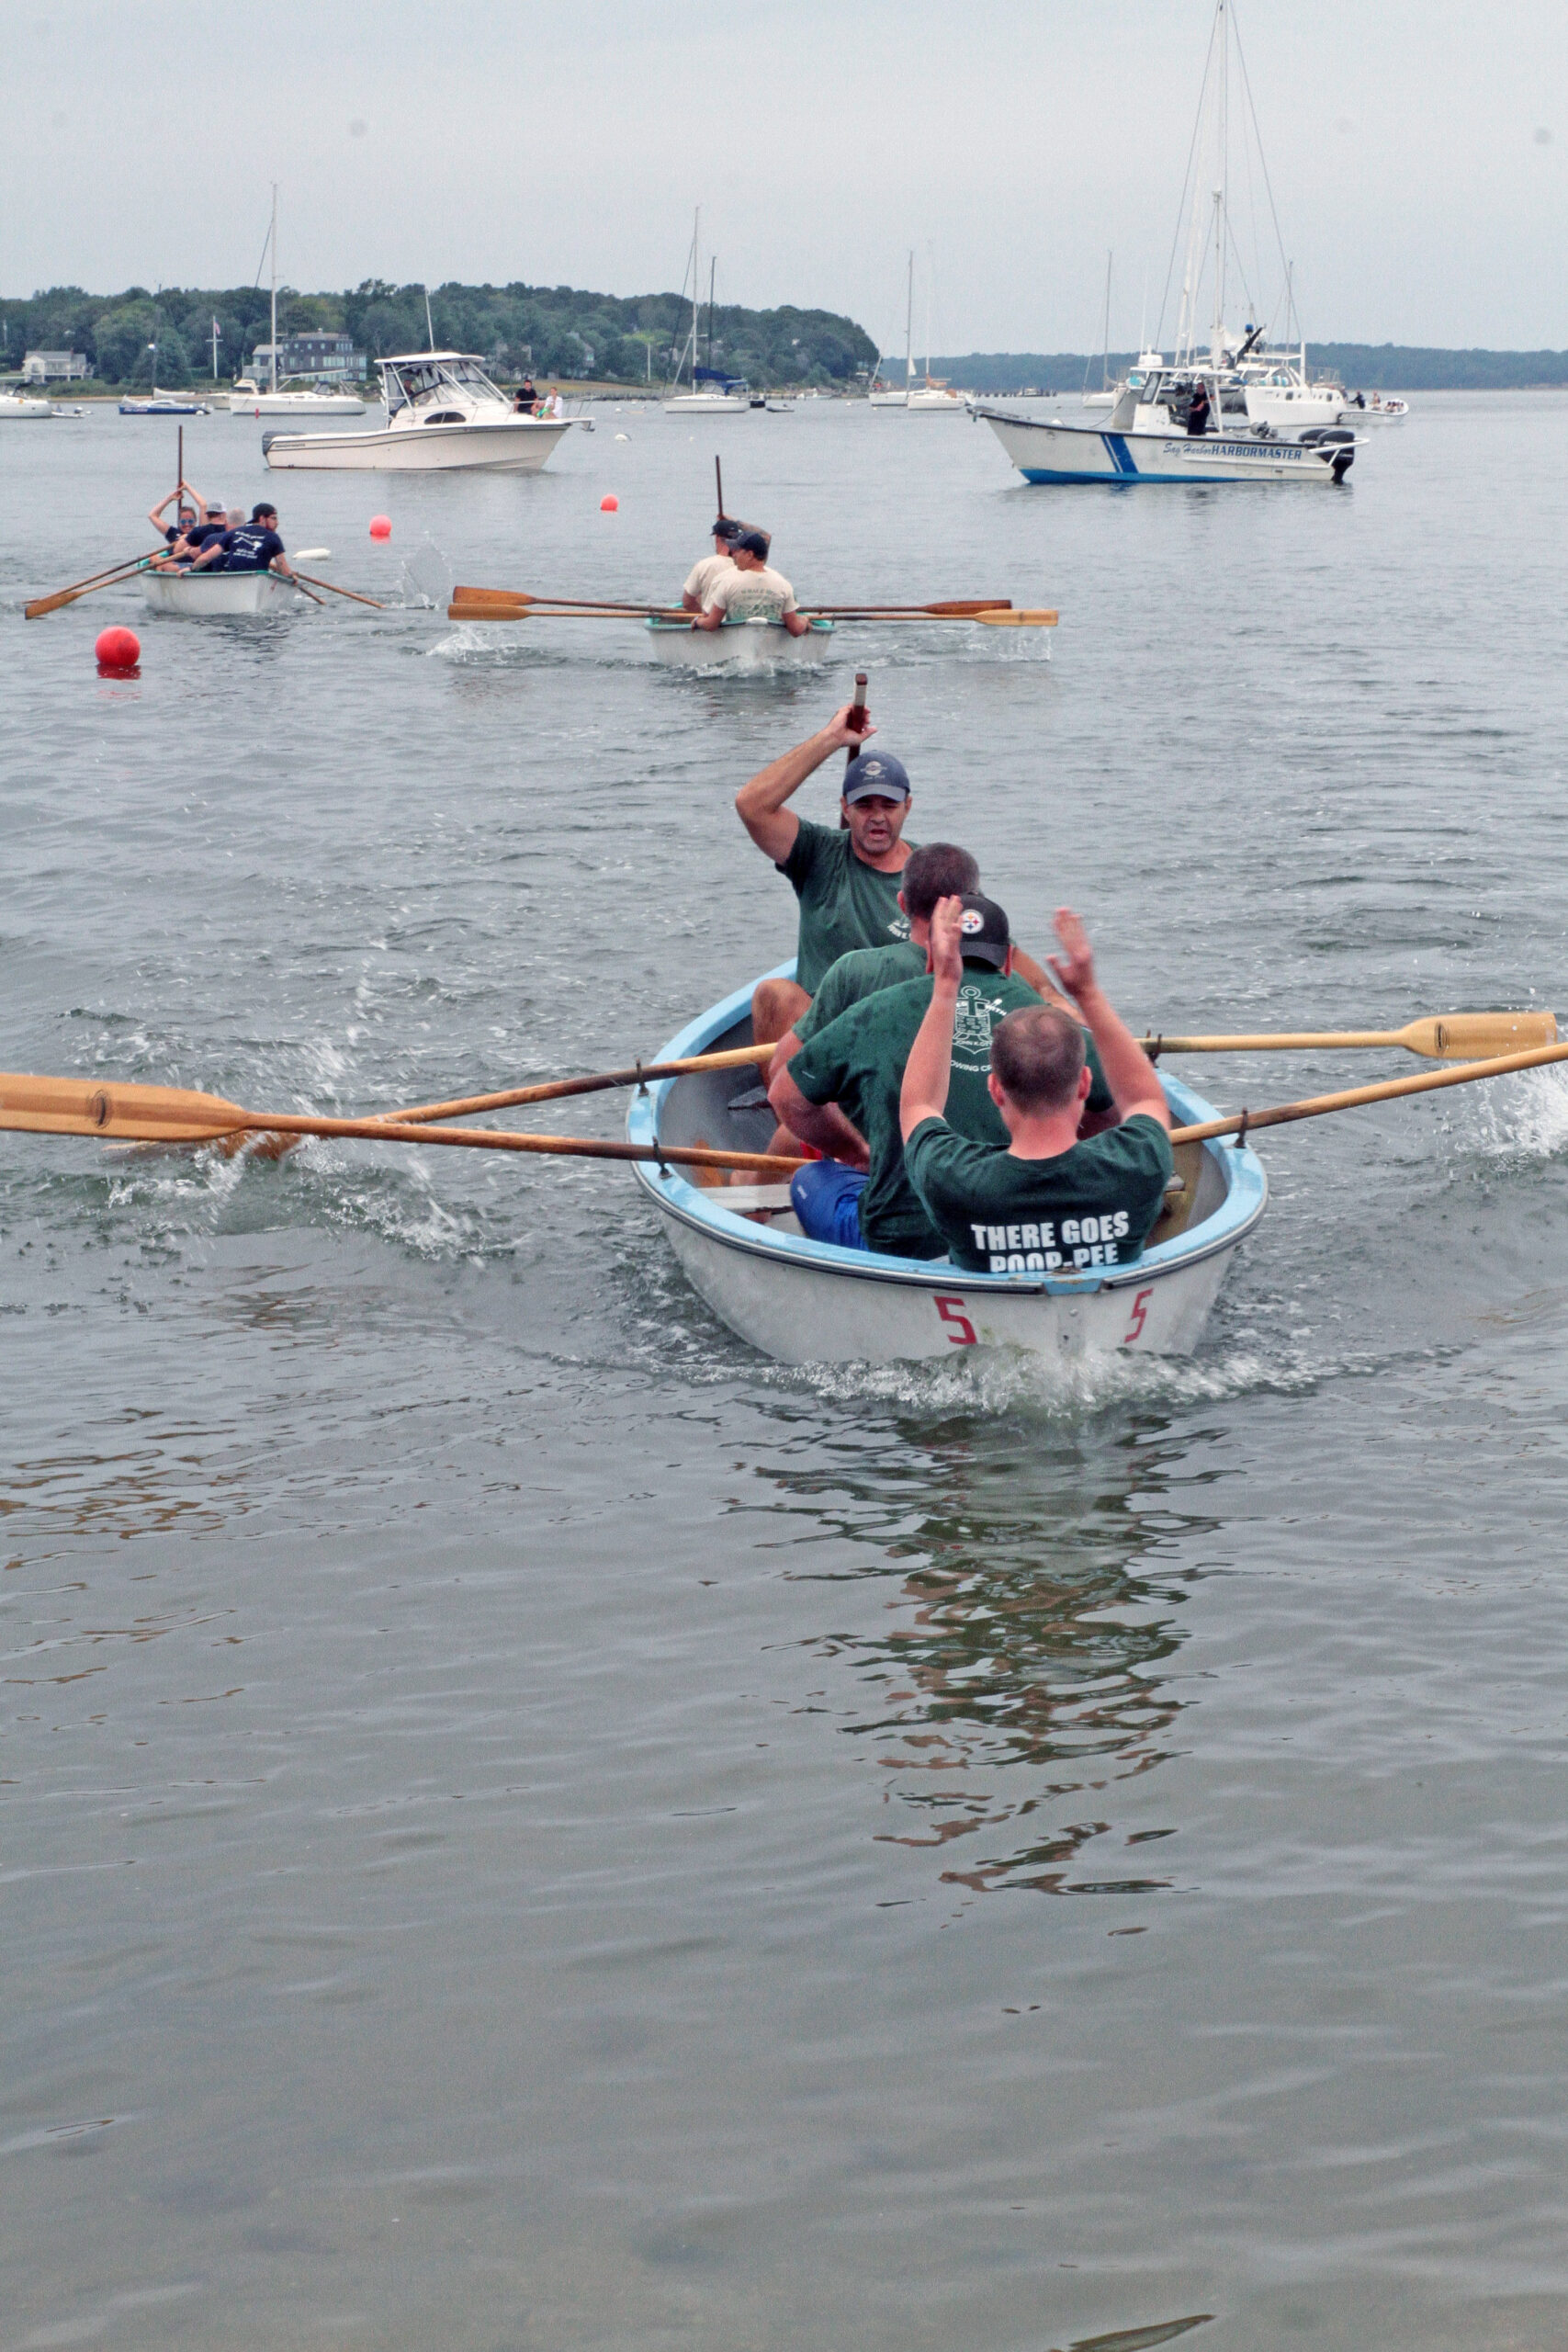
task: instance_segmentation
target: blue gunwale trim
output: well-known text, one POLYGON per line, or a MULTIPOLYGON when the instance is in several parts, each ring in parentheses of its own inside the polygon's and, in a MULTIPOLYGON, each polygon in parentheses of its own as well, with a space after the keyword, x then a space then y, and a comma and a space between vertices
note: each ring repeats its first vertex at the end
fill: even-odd
MULTIPOLYGON (((716 1189, 693 1185, 673 1168, 663 1173, 654 1163, 632 1162, 633 1174, 663 1212, 735 1250, 807 1265, 818 1271, 931 1289, 976 1289, 1011 1294, 1079 1295, 1127 1286, 1182 1264, 1193 1264, 1235 1245, 1257 1225, 1268 1202, 1268 1175, 1251 1148, 1206 1145, 1226 1179, 1226 1199, 1201 1226, 1147 1250, 1127 1269, 1041 1277, 970 1272, 949 1262, 903 1258, 812 1241, 801 1236, 774 1233, 722 1206, 716 1189)), ((749 983, 696 1018, 651 1057, 662 1061, 694 1057, 748 1015, 755 982, 749 983)), ((626 1120, 627 1140, 647 1146, 657 1142, 660 1111, 676 1080, 667 1079, 633 1096, 626 1120)), ((1178 1079, 1159 1073, 1168 1101, 1183 1124, 1197 1124, 1218 1115, 1213 1106, 1178 1079)), ((758 978, 794 978, 794 957, 758 978)))

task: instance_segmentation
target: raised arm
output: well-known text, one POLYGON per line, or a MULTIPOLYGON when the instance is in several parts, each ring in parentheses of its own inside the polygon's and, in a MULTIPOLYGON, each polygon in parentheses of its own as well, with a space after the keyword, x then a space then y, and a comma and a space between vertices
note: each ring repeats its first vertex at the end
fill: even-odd
POLYGON ((776 865, 784 862, 793 848, 799 830, 799 818, 784 805, 804 782, 837 750, 863 745, 876 730, 868 724, 861 730, 848 724, 852 706, 843 706, 827 726, 754 775, 736 796, 736 810, 752 840, 776 865))
POLYGON ((1171 1117, 1156 1073, 1146 1054, 1098 987, 1089 935, 1080 919, 1068 908, 1057 910, 1054 923, 1064 953, 1050 959, 1052 970, 1092 1035, 1121 1119, 1138 1114, 1154 1117, 1168 1130, 1171 1117))
POLYGON ((939 900, 931 918, 927 958, 933 977, 932 997, 910 1051, 904 1075, 900 1102, 901 1131, 905 1142, 924 1119, 944 1116, 950 1080, 954 1012, 963 974, 959 926, 963 910, 962 898, 951 897, 939 900))

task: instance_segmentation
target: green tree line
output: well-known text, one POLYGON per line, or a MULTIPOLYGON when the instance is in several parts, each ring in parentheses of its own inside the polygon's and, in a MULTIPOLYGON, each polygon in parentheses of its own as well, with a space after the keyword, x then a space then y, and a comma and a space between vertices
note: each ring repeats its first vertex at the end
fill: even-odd
MULTIPOLYGON (((219 378, 227 380, 249 369, 254 346, 269 339, 269 293, 264 288, 127 288, 105 297, 62 286, 24 300, 0 299, 0 361, 16 370, 28 348, 85 353, 95 378, 118 387, 158 383, 175 389, 212 380, 211 322, 219 322, 219 378)), ((479 353, 504 374, 660 383, 670 375, 691 327, 691 303, 671 293, 620 298, 567 288, 450 284, 429 292, 436 345, 479 353)), ((853 320, 821 311, 787 307, 765 311, 719 304, 711 323, 711 364, 760 387, 845 385, 875 364, 876 346, 853 320)), ((311 294, 279 288, 279 336, 312 330, 349 333, 369 358, 426 347, 424 288, 367 278, 350 293, 311 294)), ((698 361, 710 360, 710 327, 704 306, 698 361)))

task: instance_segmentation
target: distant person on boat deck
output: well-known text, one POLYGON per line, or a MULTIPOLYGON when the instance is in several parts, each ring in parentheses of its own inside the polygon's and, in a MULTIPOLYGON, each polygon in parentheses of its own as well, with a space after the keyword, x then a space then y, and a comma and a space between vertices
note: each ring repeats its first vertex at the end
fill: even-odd
POLYGON ((907 1060, 899 1105, 905 1172, 911 1189, 959 1268, 995 1273, 1066 1271, 1128 1264, 1140 1255, 1160 1209, 1173 1167, 1168 1110, 1154 1067, 1096 984, 1090 942, 1079 918, 1064 907, 1055 920, 1064 956, 1050 959, 1059 985, 1077 1003, 1078 1018, 1043 1005, 1012 1012, 992 1030, 987 1091, 1009 1137, 1006 1146, 966 1139, 948 1121, 962 984, 965 902, 949 899, 933 914, 931 944, 933 977, 931 1000, 907 1060), (1080 1019, 1089 1028, 1122 1118, 1115 1130, 1080 1142, 1077 1128, 1090 1086, 1080 1019))
MULTIPOLYGON (((791 1203, 804 1232, 812 1239, 919 1259, 941 1257, 944 1240, 912 1188, 904 1163, 899 1105, 905 1069, 934 994, 935 978, 928 975, 877 992, 852 1006, 819 1032, 773 1080, 769 1095, 774 1114, 790 1132, 826 1156, 796 1172, 791 1186, 791 1203)), ((992 1035, 1010 1013, 1048 1011, 1017 974, 1005 910, 984 896, 970 894, 940 904, 959 909, 961 966, 950 1023, 953 1097, 947 1116, 959 1136, 1005 1150, 1009 1137, 988 1088, 992 1035)), ((1090 1056, 1094 1081, 1087 1103, 1097 1114, 1115 1110, 1113 1095, 1090 1056)))
POLYGON ((828 967, 849 950, 908 939, 910 923, 899 902, 900 877, 914 846, 900 839, 911 802, 908 775, 897 758, 862 752, 844 771, 838 828, 802 819, 785 805, 804 782, 839 751, 858 751, 877 730, 868 724, 862 732, 850 725, 852 706, 843 706, 825 728, 756 774, 736 797, 737 811, 749 834, 791 884, 800 903, 795 980, 762 979, 752 991, 753 1035, 757 1042, 776 1043, 806 1010, 828 967))
POLYGON ((276 526, 278 513, 269 503, 261 503, 254 508, 250 523, 227 530, 209 542, 196 560, 192 570, 214 568, 228 571, 254 571, 271 570, 288 579, 293 577, 276 526))
POLYGON ((720 515, 713 527, 714 553, 698 560, 688 576, 682 591, 682 610, 700 615, 713 587, 720 577, 736 570, 731 548, 745 527, 737 520, 720 515))
POLYGON ((1190 405, 1185 431, 1190 436, 1201 435, 1207 432, 1211 414, 1211 406, 1206 385, 1200 380, 1190 405))
POLYGON ((526 377, 514 393, 513 405, 514 412, 521 414, 534 415, 536 412, 538 396, 531 377, 526 377))
POLYGON ((733 568, 716 578, 695 626, 705 630, 717 630, 727 618, 739 620, 757 618, 782 624, 793 637, 807 634, 810 624, 799 614, 792 583, 766 564, 771 544, 769 535, 756 528, 741 531, 732 543, 733 568))

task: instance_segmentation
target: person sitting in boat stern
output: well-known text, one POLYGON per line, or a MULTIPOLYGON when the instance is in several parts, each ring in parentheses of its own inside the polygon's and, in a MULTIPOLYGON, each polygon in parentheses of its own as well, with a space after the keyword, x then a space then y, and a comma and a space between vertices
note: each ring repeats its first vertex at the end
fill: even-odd
POLYGON ((990 1036, 988 1093, 1008 1135, 1005 1145, 976 1139, 953 1121, 952 1101, 958 1058, 970 902, 946 899, 931 919, 931 996, 905 1068, 899 1115, 908 1182, 957 1267, 995 1273, 1069 1272, 1127 1264, 1139 1257, 1158 1214, 1173 1168, 1168 1111, 1154 1066, 1097 985, 1089 940, 1079 917, 1064 907, 1055 920, 1063 952, 1051 967, 1089 1028, 1122 1118, 1115 1130, 1079 1141, 1077 1129, 1091 1082, 1079 1022, 1045 1004, 1010 1012, 990 1036))
MULTIPOLYGON (((911 1186, 904 1164, 899 1109, 905 1065, 932 1000, 935 982, 930 973, 853 1003, 779 1070, 770 1088, 770 1102, 783 1126, 826 1156, 795 1172, 790 1197, 802 1229, 810 1238, 903 1256, 931 1260, 943 1254, 945 1244, 911 1186)), ((1021 1010, 1043 1011, 1039 997, 1016 975, 1008 917, 996 902, 976 893, 940 903, 959 908, 964 918, 956 1009, 952 1023, 950 1122, 961 1136, 1005 1150, 1009 1136, 988 1088, 991 1034, 1009 1015, 1021 1010)), ((1092 1080, 1087 1105, 1098 1114, 1113 1109, 1114 1099, 1092 1054, 1085 1050, 1092 1080)))
POLYGON ((227 571, 251 571, 272 570, 288 578, 293 577, 277 528, 277 511, 265 501, 254 507, 250 522, 227 530, 209 542, 194 563, 192 570, 218 568, 227 571))
POLYGON ((205 502, 203 521, 192 526, 186 536, 187 561, 192 561, 231 527, 229 515, 221 500, 205 502))
POLYGON ((807 635, 810 625, 798 612, 793 586, 782 574, 769 568, 767 560, 771 545, 769 535, 759 529, 742 529, 731 544, 732 569, 718 575, 708 593, 707 602, 694 625, 705 631, 718 629, 727 618, 736 620, 760 619, 782 624, 792 636, 807 635))
POLYGON ((682 609, 691 614, 701 614, 715 584, 720 577, 735 570, 732 548, 745 526, 734 518, 720 516, 713 527, 714 552, 698 560, 686 579, 682 596, 682 609))
POLYGON ((900 879, 914 845, 900 839, 912 799, 903 763, 888 754, 862 752, 845 770, 840 805, 840 824, 833 829, 799 817, 785 805, 805 781, 836 752, 863 745, 877 730, 868 724, 862 730, 849 724, 852 707, 846 704, 827 726, 754 775, 737 795, 735 807, 747 831, 793 886, 799 904, 795 980, 762 979, 752 992, 753 1035, 758 1043, 776 1043, 806 1009, 829 966, 849 950, 908 940, 910 923, 899 902, 900 879))

